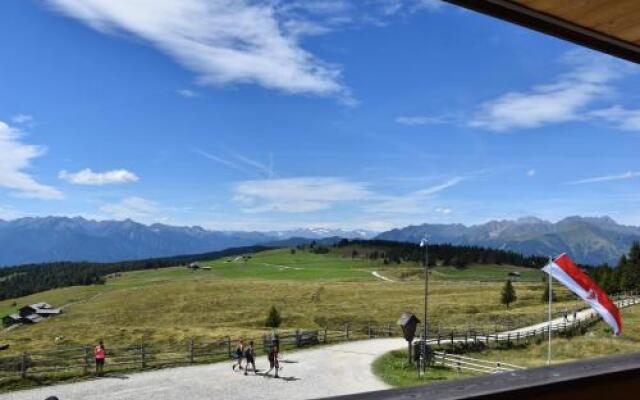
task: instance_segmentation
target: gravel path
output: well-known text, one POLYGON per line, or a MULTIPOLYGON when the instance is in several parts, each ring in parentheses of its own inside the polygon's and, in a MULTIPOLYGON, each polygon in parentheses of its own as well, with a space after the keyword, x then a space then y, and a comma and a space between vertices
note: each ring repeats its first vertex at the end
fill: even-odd
MULTIPOLYGON (((404 339, 392 338, 351 342, 294 352, 290 354, 282 353, 283 363, 282 380, 253 375, 245 376, 241 373, 232 371, 231 362, 167 369, 100 378, 80 382, 9 393, 0 395, 0 400, 43 400, 49 396, 55 395, 61 400, 200 400, 223 399, 227 400, 306 399, 356 393, 389 388, 371 372, 371 364, 377 357, 389 351, 407 347, 404 339)), ((257 367, 262 370, 268 365, 266 357, 258 357, 257 367)))
POLYGON ((398 282, 394 280, 389 278, 382 275, 376 271, 374 271, 373 270, 372 275, 375 276, 375 277, 388 282, 392 282, 396 283, 398 282))

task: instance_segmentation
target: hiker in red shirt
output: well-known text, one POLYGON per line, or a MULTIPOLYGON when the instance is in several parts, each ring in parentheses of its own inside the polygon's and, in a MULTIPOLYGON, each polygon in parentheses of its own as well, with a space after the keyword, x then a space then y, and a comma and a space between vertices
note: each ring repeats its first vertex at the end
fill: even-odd
POLYGON ((96 375, 100 376, 103 374, 103 370, 106 354, 106 350, 102 340, 100 340, 98 346, 95 347, 95 359, 96 371, 96 375))

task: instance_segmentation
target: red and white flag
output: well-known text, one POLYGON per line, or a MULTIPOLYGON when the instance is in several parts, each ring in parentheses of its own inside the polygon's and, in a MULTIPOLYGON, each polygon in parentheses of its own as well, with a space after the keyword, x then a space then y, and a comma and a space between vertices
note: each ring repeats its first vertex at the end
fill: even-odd
POLYGON ((545 266, 542 270, 562 283, 591 306, 604 320, 608 324, 612 327, 615 335, 619 335, 622 329, 622 320, 619 310, 603 290, 585 273, 571 260, 569 256, 563 253, 545 266))

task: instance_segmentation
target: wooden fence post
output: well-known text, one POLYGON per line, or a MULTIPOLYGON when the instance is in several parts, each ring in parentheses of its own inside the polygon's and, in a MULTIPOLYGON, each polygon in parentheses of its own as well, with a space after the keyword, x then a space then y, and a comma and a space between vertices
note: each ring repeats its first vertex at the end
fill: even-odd
POLYGON ((194 362, 194 339, 190 337, 189 342, 188 348, 189 354, 189 362, 193 364, 194 362))
POLYGON ((368 321, 368 327, 367 325, 368 331, 368 336, 370 340, 372 337, 372 332, 371 321, 368 321))
POLYGON ((230 358, 232 357, 231 348, 231 341, 230 336, 227 336, 226 340, 227 344, 227 349, 228 357, 230 358))
POLYGON ((454 343, 454 332, 452 329, 450 333, 451 345, 453 349, 454 343))
POLYGON ((27 374, 27 365, 28 361, 27 354, 26 352, 23 352, 21 356, 21 378, 26 378, 27 374))
POLYGON ((327 327, 325 327, 324 330, 324 334, 323 341, 325 345, 327 342, 327 327))
POLYGON ((301 345, 301 339, 300 330, 298 329, 296 329, 295 334, 295 343, 296 347, 300 347, 301 345))
POLYGON ((84 360, 83 373, 86 374, 88 373, 90 359, 89 357, 90 351, 89 346, 84 345, 84 360))
POLYGON ((391 328, 391 324, 389 323, 388 322, 387 327, 388 337, 391 337, 392 335, 391 328))
POLYGON ((345 323, 345 334, 346 340, 349 340, 349 323, 347 323, 349 322, 345 323))
POLYGON ((146 356, 145 352, 146 352, 144 343, 143 345, 142 343, 140 347, 141 361, 141 368, 145 368, 146 364, 146 356))

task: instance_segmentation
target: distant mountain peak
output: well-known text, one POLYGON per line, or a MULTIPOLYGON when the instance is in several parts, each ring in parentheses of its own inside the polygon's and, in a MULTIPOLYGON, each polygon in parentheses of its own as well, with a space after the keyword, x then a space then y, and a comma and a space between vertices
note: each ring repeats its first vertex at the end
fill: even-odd
POLYGON ((67 217, 49 216, 47 217, 29 217, 0 222, 0 266, 28 263, 56 261, 99 261, 106 262, 209 252, 234 247, 248 246, 296 238, 320 240, 330 237, 355 238, 363 239, 373 237, 375 233, 363 230, 350 231, 325 228, 305 228, 294 230, 267 232, 245 231, 222 231, 208 230, 200 226, 175 226, 158 223, 147 225, 135 221, 131 219, 98 221, 86 219, 82 217, 67 217))
POLYGON ((579 262, 589 264, 598 264, 606 262, 614 265, 620 256, 627 253, 633 241, 640 240, 640 227, 621 225, 608 216, 592 217, 570 216, 554 223, 534 217, 525 217, 514 220, 496 220, 481 224, 468 226, 457 224, 431 224, 413 225, 384 232, 377 236, 378 239, 418 242, 426 235, 432 243, 450 243, 456 245, 475 245, 509 250, 529 255, 537 255, 544 256, 566 252, 579 262))
POLYGON ((524 216, 526 217, 521 217, 514 221, 520 224, 546 224, 551 223, 537 217, 531 216, 524 216))

